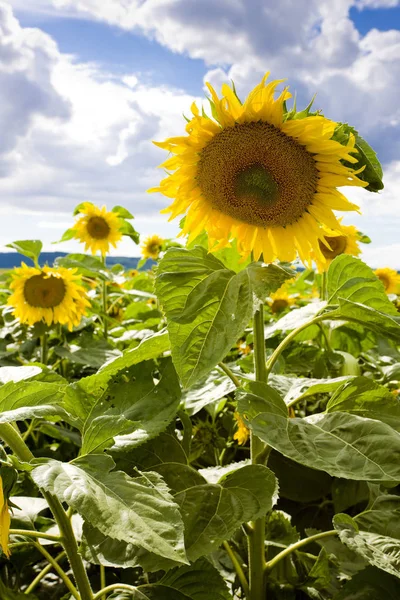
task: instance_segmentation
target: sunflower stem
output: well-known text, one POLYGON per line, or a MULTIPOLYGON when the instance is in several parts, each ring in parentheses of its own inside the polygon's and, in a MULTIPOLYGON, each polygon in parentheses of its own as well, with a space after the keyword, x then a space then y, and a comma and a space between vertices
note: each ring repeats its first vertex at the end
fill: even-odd
MULTIPOLYGON (((80 554, 79 554, 77 542, 72 527, 71 523, 61 503, 56 497, 42 488, 39 488, 43 496, 47 502, 58 526, 61 536, 60 541, 66 552, 75 580, 79 593, 78 600, 93 600, 93 595, 85 568, 80 554)), ((17 430, 9 423, 0 423, 0 437, 10 448, 20 461, 30 463, 35 457, 25 443, 17 430)))
MULTIPOLYGON (((249 569, 249 587, 248 600, 265 600, 266 596, 265 559, 265 516, 251 523, 251 535, 248 535, 249 569)), ((264 323, 263 305, 261 304, 255 313, 253 321, 255 377, 257 381, 267 382, 267 376, 265 350, 264 323)), ((250 452, 252 464, 257 464, 265 448, 264 443, 256 436, 251 431, 250 436, 250 452)))
MULTIPOLYGON (((107 285, 107 281, 103 279, 102 286, 102 305, 104 317, 103 318, 103 335, 105 340, 109 339, 108 338, 108 308, 107 285)), ((102 255, 102 261, 104 266, 106 269, 106 255, 102 255)))
POLYGON ((48 333, 46 332, 40 337, 41 351, 41 362, 42 364, 47 365, 48 355, 48 333))

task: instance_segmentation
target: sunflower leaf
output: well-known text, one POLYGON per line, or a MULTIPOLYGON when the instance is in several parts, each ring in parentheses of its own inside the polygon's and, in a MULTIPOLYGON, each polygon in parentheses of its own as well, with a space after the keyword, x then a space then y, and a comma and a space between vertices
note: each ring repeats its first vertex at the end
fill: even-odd
POLYGON ((222 360, 235 342, 242 334, 252 315, 253 301, 249 275, 246 269, 237 273, 226 268, 218 259, 198 245, 190 250, 182 248, 172 248, 167 251, 158 265, 156 279, 156 292, 167 318, 167 326, 171 343, 172 358, 183 385, 188 388, 199 379, 207 375, 216 364, 222 360))
POLYGON ((47 460, 32 471, 32 478, 38 486, 54 495, 80 513, 85 520, 105 535, 117 540, 129 543, 177 563, 187 563, 183 541, 183 524, 177 505, 159 474, 149 472, 133 478, 120 471, 112 471, 114 463, 110 456, 97 454, 79 458, 72 463, 63 463, 56 460, 47 460))
MULTIPOLYGON (((120 219, 120 226, 119 228, 121 233, 125 236, 130 237, 135 244, 139 244, 140 237, 139 233, 135 230, 131 223, 127 221, 124 219, 120 219)), ((130 217, 128 218, 132 218, 134 217, 130 217)))
POLYGON ((117 205, 112 208, 111 212, 118 214, 121 218, 126 219, 134 219, 134 216, 124 207, 117 205))
POLYGON ((326 472, 337 477, 370 481, 400 481, 400 435, 384 422, 341 412, 336 412, 325 414, 316 414, 303 418, 288 418, 287 407, 278 393, 267 385, 259 382, 249 382, 246 386, 237 391, 238 411, 246 416, 246 421, 250 429, 262 440, 287 457, 303 465, 326 472), (389 445, 391 449, 390 453, 386 452, 389 445))
POLYGON ((6 245, 6 246, 15 250, 19 253, 31 259, 36 265, 43 246, 42 242, 39 240, 19 240, 6 245))

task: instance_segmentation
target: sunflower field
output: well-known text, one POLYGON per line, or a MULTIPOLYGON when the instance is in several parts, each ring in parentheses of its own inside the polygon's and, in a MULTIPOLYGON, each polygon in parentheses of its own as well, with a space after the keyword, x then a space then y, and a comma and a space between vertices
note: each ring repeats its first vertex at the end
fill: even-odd
POLYGON ((357 257, 369 238, 352 225, 344 225, 336 213, 359 210, 337 188, 356 185, 379 201, 383 175, 376 153, 351 125, 333 122, 316 110, 288 108, 289 89, 276 93, 278 82, 265 79, 241 102, 234 87, 223 86, 220 98, 210 85, 209 112, 194 105, 179 136, 155 144, 170 153, 162 165, 167 175, 153 191, 164 193, 170 205, 163 211, 181 219, 179 241, 153 236, 142 241, 132 222, 133 216, 124 206, 98 207, 87 201, 78 205, 61 242, 74 239, 82 243, 82 252, 59 257, 53 265, 42 265, 40 240, 19 240, 9 244, 27 259, 18 268, 1 274, 0 397, 0 600, 397 600, 400 596, 400 357, 399 274, 385 266, 374 271, 357 257), (107 257, 126 235, 142 254, 137 271, 108 265, 107 257))

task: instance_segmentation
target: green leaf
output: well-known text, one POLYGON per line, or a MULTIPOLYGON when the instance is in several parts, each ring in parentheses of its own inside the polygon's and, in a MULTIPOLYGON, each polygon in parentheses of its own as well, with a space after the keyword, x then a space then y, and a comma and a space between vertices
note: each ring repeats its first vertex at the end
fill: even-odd
MULTIPOLYGON (((130 222, 123 220, 121 220, 119 229, 122 234, 132 239, 132 240, 135 244, 139 244, 140 239, 140 235, 134 228, 130 222)), ((128 217, 131 218, 133 217, 128 217)))
POLYGON ((17 421, 39 417, 60 417, 71 423, 71 419, 66 411, 62 407, 67 385, 58 383, 49 383, 37 381, 20 381, 16 383, 10 381, 0 387, 0 423, 17 421))
POLYGON ((275 477, 270 470, 262 465, 249 465, 229 473, 220 480, 218 484, 212 484, 196 485, 177 494, 174 498, 180 506, 185 528, 185 542, 188 558, 194 560, 213 551, 221 542, 230 538, 242 523, 259 518, 267 513, 272 507, 276 500, 276 489, 277 485, 275 477))
POLYGON ((118 214, 121 218, 126 219, 134 219, 134 216, 124 207, 117 205, 112 208, 111 212, 118 214))
POLYGON ((332 412, 336 411, 347 412, 372 419, 380 420, 389 425, 400 433, 400 401, 386 388, 365 377, 356 377, 339 387, 332 396, 327 405, 327 412, 332 412))
POLYGON ((397 600, 400 596, 400 582, 393 576, 373 567, 368 567, 361 572, 355 575, 350 581, 346 583, 341 591, 336 595, 334 600, 376 600, 380 599, 391 600, 397 600))
POLYGON ((136 446, 157 435, 166 428, 177 412, 181 395, 179 383, 171 359, 167 359, 161 368, 159 380, 156 384, 153 376, 154 366, 153 361, 146 361, 130 367, 119 380, 114 382, 92 407, 83 427, 82 454, 98 452, 112 445, 116 436, 122 436, 115 440, 116 444, 125 448, 136 446))
POLYGON ((365 170, 358 174, 358 178, 369 183, 366 189, 372 192, 378 192, 384 188, 382 179, 383 175, 382 168, 375 152, 363 138, 358 134, 357 130, 345 123, 341 123, 336 129, 333 138, 346 145, 351 132, 355 137, 355 148, 357 151, 354 156, 359 160, 354 164, 343 162, 353 169, 358 169, 365 165, 365 170))
POLYGON ((198 381, 183 393, 182 400, 186 410, 190 416, 193 416, 206 406, 219 400, 235 390, 237 388, 229 378, 217 370, 211 371, 206 379, 202 379, 198 381))
POLYGON ((19 253, 33 260, 34 263, 36 264, 42 249, 43 243, 39 240, 19 240, 21 241, 16 241, 6 245, 6 246, 15 250, 19 253))
POLYGON ((369 267, 359 259, 348 255, 343 254, 335 258, 330 265, 327 274, 327 283, 328 305, 337 304, 342 299, 367 306, 386 314, 395 316, 397 313, 396 309, 387 297, 382 283, 379 279, 369 267))
POLYGON ((251 382, 243 389, 238 391, 238 411, 246 416, 247 423, 255 435, 292 460, 315 469, 325 471, 331 475, 351 479, 383 481, 400 481, 400 435, 385 423, 345 413, 337 412, 326 414, 317 414, 304 418, 288 418, 286 405, 276 392, 268 386, 259 382, 251 382), (391 451, 387 452, 389 446, 391 451))
POLYGON ((100 564, 107 567, 128 568, 134 568, 141 567, 147 572, 152 572, 162 570, 168 570, 177 565, 177 561, 166 558, 131 543, 114 539, 100 532, 97 528, 86 522, 83 523, 83 535, 82 544, 80 550, 85 559, 94 564, 100 564))
POLYGON ((166 314, 173 361, 184 387, 189 387, 198 380, 208 374, 215 365, 222 360, 235 342, 243 332, 252 315, 252 293, 247 270, 236 273, 225 268, 221 262, 203 248, 198 246, 191 250, 172 248, 167 251, 158 266, 156 280, 156 292, 166 314))
POLYGON ((201 558, 189 566, 180 567, 169 572, 160 580, 159 584, 170 588, 173 592, 178 591, 183 593, 192 600, 212 600, 227 600, 231 599, 227 586, 223 579, 215 567, 205 558, 201 558))
POLYGON ((55 244, 60 243, 66 241, 68 241, 74 238, 76 233, 74 229, 70 228, 65 231, 60 239, 60 240, 51 243, 55 244))
POLYGON ((109 382, 112 378, 130 367, 143 361, 156 358, 169 350, 170 346, 168 333, 163 330, 144 340, 136 347, 132 349, 124 351, 122 356, 102 366, 98 373, 81 379, 77 385, 88 394, 92 394, 98 397, 103 394, 109 382))
MULTIPOLYGON (((352 379, 352 377, 347 376, 338 377, 329 379, 318 379, 298 378, 294 379, 292 384, 285 394, 284 399, 285 403, 288 404, 309 398, 317 394, 324 394, 332 392, 340 388, 342 388, 345 383, 352 379)), ((273 383, 271 387, 275 387, 273 383)))
POLYGON ((82 515, 85 520, 105 535, 117 540, 127 542, 175 562, 185 563, 186 559, 183 541, 183 525, 178 508, 161 477, 154 473, 145 473, 135 479, 120 471, 110 472, 114 465, 113 460, 105 455, 91 455, 86 457, 77 459, 72 463, 63 463, 53 460, 35 468, 32 472, 32 477, 36 484, 65 502, 82 515))
MULTIPOLYGON (((377 567, 390 574, 400 578, 400 539, 393 535, 390 527, 388 536, 382 528, 376 516, 368 517, 366 524, 362 517, 363 513, 354 519, 344 513, 339 513, 333 518, 334 527, 339 533, 340 541, 358 554, 372 565, 377 567), (376 532, 378 528, 383 533, 376 532)), ((385 523, 391 517, 398 517, 398 511, 394 514, 390 512, 385 519, 385 523)), ((393 534, 398 534, 398 526, 394 525, 393 534)))
POLYGON ((249 275, 252 288, 255 295, 261 302, 265 302, 266 298, 272 293, 278 290, 284 282, 295 277, 297 273, 294 270, 287 267, 271 264, 266 264, 259 262, 250 264, 247 268, 249 275))
POLYGON ((182 446, 176 438, 169 433, 163 432, 155 438, 138 447, 128 450, 113 449, 112 455, 117 464, 117 467, 127 472, 132 472, 136 469, 141 470, 155 470, 161 465, 168 463, 180 464, 187 465, 187 456, 182 446))
POLYGON ((64 257, 57 257, 54 263, 55 266, 61 266, 67 268, 77 268, 81 275, 92 277, 98 277, 101 279, 107 278, 106 269, 102 261, 95 257, 83 254, 70 254, 64 257))

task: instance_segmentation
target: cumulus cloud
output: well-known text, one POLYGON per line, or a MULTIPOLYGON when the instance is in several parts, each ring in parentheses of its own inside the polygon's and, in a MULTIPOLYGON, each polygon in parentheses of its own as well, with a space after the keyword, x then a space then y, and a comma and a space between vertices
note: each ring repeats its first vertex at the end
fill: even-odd
MULTIPOLYGON (((400 151, 400 112, 397 93, 400 70, 400 32, 371 30, 364 37, 359 33, 349 15, 350 8, 390 8, 399 4, 393 0, 282 0, 278 3, 258 0, 146 0, 31 0, 11 0, 16 9, 98 20, 154 39, 168 50, 203 60, 209 67, 206 79, 219 88, 222 82, 234 79, 240 95, 244 96, 268 68, 276 78, 288 77, 291 88, 297 91, 299 105, 305 104, 317 90, 316 106, 332 119, 351 122, 372 143, 387 166, 385 192, 362 201, 365 212, 361 227, 372 235, 378 233, 377 243, 381 249, 397 236, 400 214, 395 200, 400 181, 397 159, 400 151)), ((15 105, 15 112, 28 115, 14 133, 11 125, 0 145, 6 148, 0 161, 0 193, 7 201, 29 209, 58 212, 62 220, 76 202, 88 198, 96 202, 125 203, 144 219, 155 215, 162 202, 160 198, 146 196, 145 189, 157 181, 156 166, 163 154, 149 141, 182 131, 181 114, 187 111, 193 98, 184 91, 145 85, 138 73, 115 74, 102 72, 97 65, 81 64, 59 52, 53 40, 40 31, 21 28, 8 12, 8 42, 0 47, 11 74, 16 78, 22 54, 26 56, 22 73, 30 83, 39 86, 38 95, 32 93, 30 107, 15 105)))

